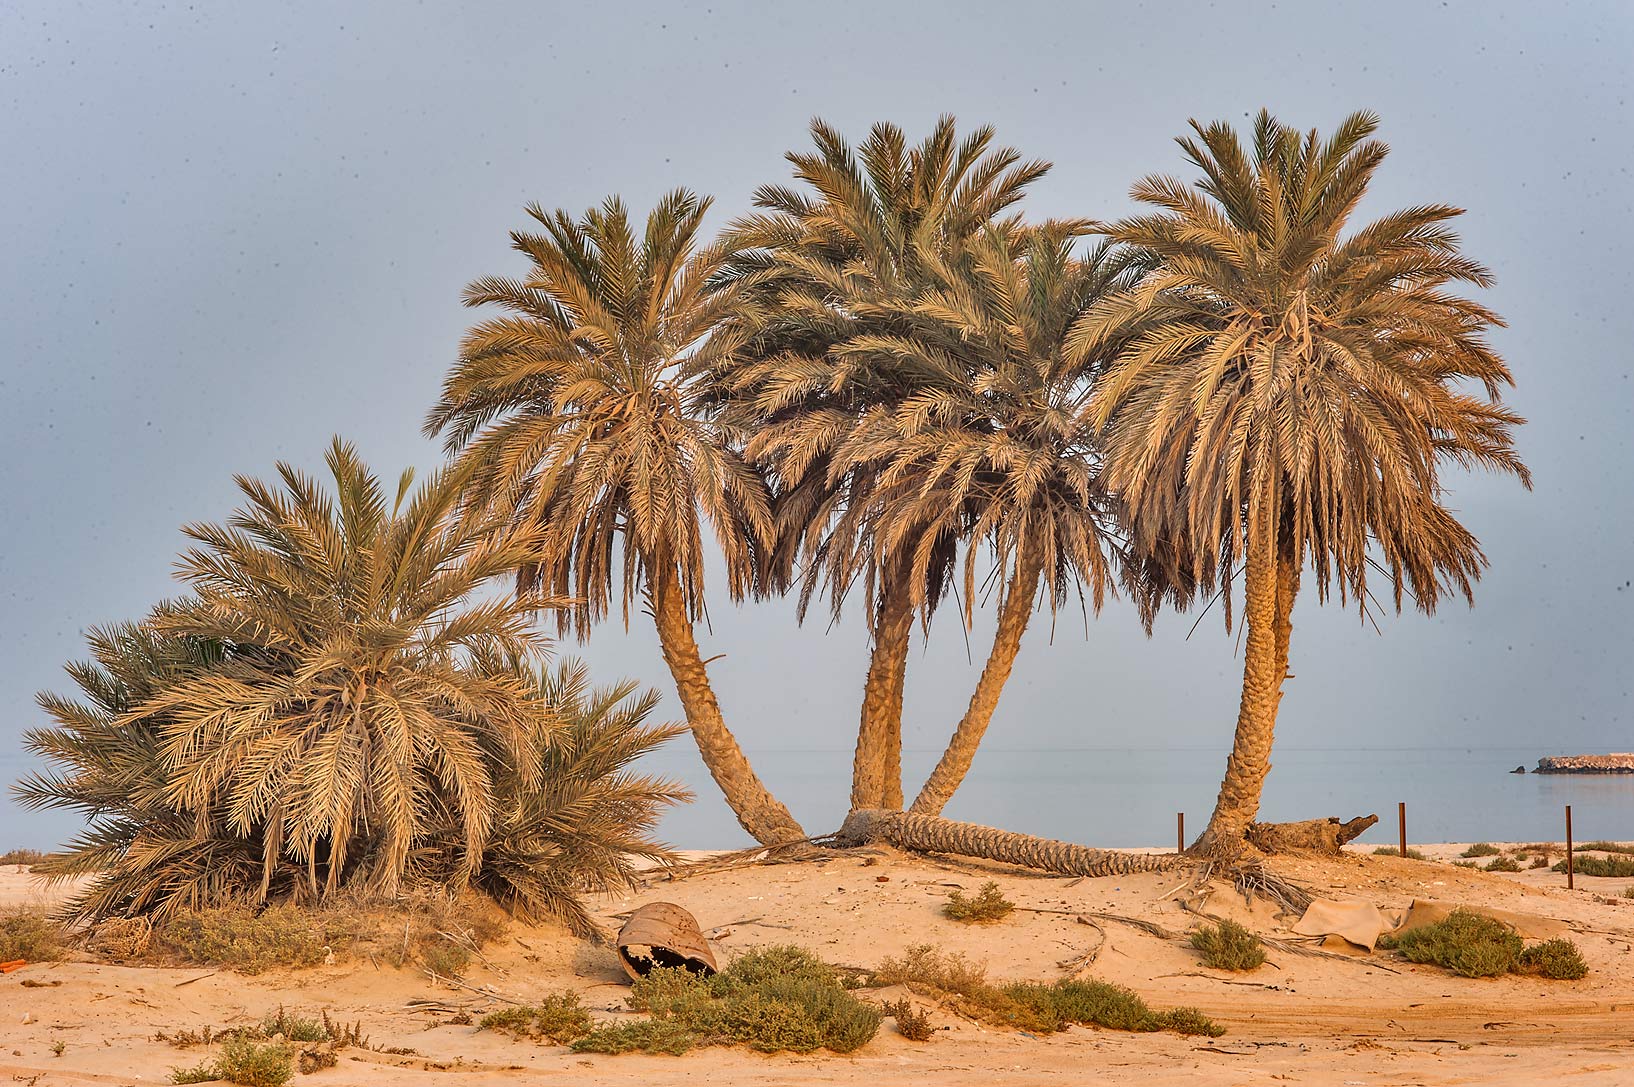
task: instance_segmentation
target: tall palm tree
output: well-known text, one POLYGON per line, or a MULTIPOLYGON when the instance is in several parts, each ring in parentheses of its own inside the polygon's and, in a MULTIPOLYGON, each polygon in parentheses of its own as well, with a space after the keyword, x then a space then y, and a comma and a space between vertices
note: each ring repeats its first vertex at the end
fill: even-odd
POLYGON ((177 563, 191 596, 158 608, 145 622, 92 633, 96 662, 70 669, 90 703, 46 695, 40 701, 58 726, 29 733, 29 747, 72 770, 33 778, 19 787, 26 804, 77 808, 92 817, 92 828, 55 868, 55 875, 98 874, 80 907, 88 917, 285 896, 324 897, 343 888, 387 897, 396 893, 429 847, 447 855, 446 880, 459 886, 477 871, 496 817, 495 764, 535 763, 534 751, 557 727, 530 677, 508 663, 536 658, 546 645, 531 623, 543 601, 531 595, 499 595, 472 602, 474 589, 512 570, 528 552, 526 538, 457 518, 461 482, 445 470, 411 492, 412 475, 404 474, 394 502, 348 444, 336 439, 327 456, 334 492, 287 464, 279 464, 280 487, 242 476, 237 481, 248 502, 225 524, 193 524, 183 530, 196 543, 177 563))
POLYGON ((690 728, 706 765, 746 832, 767 845, 806 837, 799 824, 763 785, 724 722, 692 626, 704 613, 705 519, 726 559, 729 591, 737 599, 752 585, 756 549, 773 534, 765 482, 738 454, 742 433, 715 416, 716 376, 738 343, 725 320, 744 311, 739 288, 708 289, 724 267, 724 255, 697 242, 709 201, 679 189, 662 198, 637 236, 624 204, 614 197, 579 218, 529 207, 544 233, 512 233, 513 244, 532 264, 524 280, 488 277, 471 284, 464 299, 471 306, 495 305, 509 312, 473 327, 426 423, 427 434, 440 434, 469 477, 472 509, 497 509, 539 541, 518 575, 523 586, 539 585, 574 603, 561 616, 581 634, 608 612, 616 580, 624 620, 637 596, 647 601, 690 728))
POLYGON ((1098 438, 1085 416, 1096 359, 1070 363, 1064 352, 1068 330, 1095 300, 1122 285, 1122 264, 1106 245, 1080 260, 1073 247, 1087 223, 1054 222, 1031 228, 993 226, 971 245, 969 265, 945 286, 930 289, 905 307, 904 334, 856 337, 848 347, 888 357, 875 365, 942 375, 908 394, 893 411, 868 412, 834 452, 834 465, 844 468, 876 466, 871 501, 878 509, 875 547, 889 555, 899 552, 914 585, 928 581, 935 553, 925 542, 942 538, 969 538, 964 565, 964 598, 968 609, 976 593, 975 570, 982 540, 989 546, 1002 592, 993 647, 964 715, 937 765, 912 805, 914 813, 938 815, 966 775, 1014 664, 1042 582, 1052 611, 1076 585, 1085 587, 1098 610, 1113 568, 1110 505, 1100 483, 1098 438))
POLYGON ((868 500, 879 466, 866 462, 837 463, 833 451, 864 418, 887 414, 927 383, 965 384, 965 375, 872 350, 866 337, 901 333, 913 318, 905 308, 968 262, 970 246, 1049 166, 993 144, 994 130, 984 126, 959 139, 953 117, 943 117, 919 146, 910 148, 900 127, 878 123, 856 149, 820 119, 810 125, 816 151, 786 156, 809 193, 782 186, 763 186, 754 196, 761 213, 737 220, 729 238, 737 251, 728 278, 762 303, 736 381, 740 405, 755 430, 746 452, 766 466, 776 491, 777 538, 770 584, 780 588, 801 580, 801 614, 820 585, 827 593, 835 616, 859 581, 867 595, 873 643, 860 718, 851 801, 853 808, 901 807, 901 723, 906 661, 915 613, 927 618, 951 582, 962 532, 938 532, 914 545, 929 557, 914 573, 899 556, 876 546, 877 506, 868 500))
POLYGON ((1262 111, 1247 149, 1227 124, 1198 125, 1179 145, 1204 176, 1194 187, 1161 175, 1138 182, 1132 195, 1159 210, 1112 225, 1110 238, 1135 248, 1145 270, 1140 282, 1101 301, 1073 330, 1074 352, 1096 351, 1115 335, 1129 338, 1093 401, 1093 419, 1108 430, 1106 476, 1125 504, 1135 549, 1187 551, 1197 580, 1216 581, 1228 598, 1240 562, 1247 629, 1243 686, 1234 744, 1213 816, 1194 848, 1207 854, 1236 852, 1258 810, 1288 658, 1292 610, 1303 572, 1312 574, 1320 600, 1334 590, 1366 609, 1370 566, 1389 576, 1399 611, 1406 593, 1427 613, 1446 592, 1468 598, 1486 562, 1477 541, 1447 509, 1440 469, 1447 463, 1488 468, 1530 481, 1511 439, 1521 419, 1500 402, 1511 373, 1485 339, 1499 316, 1448 289, 1458 284, 1489 285, 1488 271, 1459 253, 1457 236, 1446 224, 1461 211, 1439 203, 1407 208, 1346 233, 1350 218, 1387 151, 1372 113, 1352 114, 1327 140, 1289 128, 1262 111))

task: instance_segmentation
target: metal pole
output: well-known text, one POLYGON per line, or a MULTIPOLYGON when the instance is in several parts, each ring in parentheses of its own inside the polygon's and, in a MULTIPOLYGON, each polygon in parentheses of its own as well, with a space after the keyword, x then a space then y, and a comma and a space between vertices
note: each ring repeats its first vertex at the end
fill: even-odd
POLYGON ((1574 889, 1574 859, 1572 821, 1572 806, 1568 804, 1565 808, 1566 830, 1566 868, 1568 889, 1574 889))
POLYGON ((1177 853, 1184 853, 1186 849, 1184 823, 1184 812, 1177 812, 1177 853))
POLYGON ((1405 802, 1398 802, 1398 809, 1399 840, 1400 856, 1406 858, 1408 853, 1406 823, 1405 818, 1405 802))

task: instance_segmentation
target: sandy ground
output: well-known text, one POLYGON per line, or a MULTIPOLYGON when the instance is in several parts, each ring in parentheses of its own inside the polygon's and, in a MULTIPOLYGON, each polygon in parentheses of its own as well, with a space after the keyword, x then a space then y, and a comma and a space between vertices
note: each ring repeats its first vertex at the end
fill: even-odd
MULTIPOLYGON (((711 929, 722 958, 759 944, 798 943, 837 963, 867 967, 914 944, 933 942, 987 964, 993 977, 1049 979, 1104 940, 1090 974, 1130 986, 1158 1005, 1195 1004, 1228 1027, 1222 1039, 1127 1034, 1077 1027, 1049 1038, 991 1029, 940 1011, 932 1017, 943 1029, 929 1043, 909 1043, 888 1020, 875 1040, 852 1056, 770 1056, 713 1048, 679 1057, 589 1056, 446 1022, 460 1008, 479 1015, 497 1002, 476 992, 434 983, 421 973, 356 963, 247 978, 224 972, 74 962, 31 966, 0 978, 0 1077, 32 1085, 163 1083, 174 1066, 197 1064, 207 1051, 173 1049, 154 1033, 251 1023, 278 1007, 362 1022, 375 1047, 413 1050, 409 1055, 347 1048, 338 1066, 294 1081, 322 1085, 559 1083, 566 1084, 1010 1084, 1389 1085, 1634 1083, 1634 901, 1620 897, 1629 880, 1582 879, 1573 893, 1556 873, 1484 874, 1431 863, 1357 853, 1332 859, 1278 858, 1277 870, 1324 896, 1404 908, 1415 898, 1475 903, 1567 921, 1593 972, 1575 984, 1517 976, 1475 981, 1389 957, 1317 958, 1273 950, 1270 963, 1245 976, 1206 971, 1185 946, 1115 922, 1079 923, 1079 910, 1144 918, 1179 933, 1198 921, 1168 896, 1179 878, 1165 875, 1071 880, 884 852, 795 865, 755 866, 653 883, 597 904, 610 929, 627 910, 650 901, 676 901, 711 929), (962 926, 942 918, 939 907, 955 885, 972 892, 990 877, 1023 909, 995 926, 962 926), (436 1010, 414 1010, 410 1001, 430 1001, 436 1010)), ((571 986, 600 1017, 618 1015, 627 990, 613 954, 553 930, 516 927, 484 951, 493 965, 471 971, 467 984, 523 1000, 571 986)), ((1267 909, 1243 910, 1240 898, 1221 888, 1203 908, 1250 919, 1266 934, 1287 936, 1267 909)), ((48 900, 32 876, 13 868, 0 875, 0 904, 48 900)), ((1456 846, 1419 846, 1432 857, 1454 857, 1456 846)))

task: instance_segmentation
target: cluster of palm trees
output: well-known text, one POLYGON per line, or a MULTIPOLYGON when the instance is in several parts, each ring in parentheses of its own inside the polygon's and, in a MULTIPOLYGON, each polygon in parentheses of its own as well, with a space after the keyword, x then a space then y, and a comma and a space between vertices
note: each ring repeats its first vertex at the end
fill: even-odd
POLYGON ((1488 272, 1459 253, 1451 206, 1424 204, 1351 228, 1352 215, 1386 153, 1372 114, 1353 114, 1325 141, 1260 114, 1247 145, 1226 124, 1198 125, 1180 145, 1202 180, 1147 177, 1132 192, 1151 212, 1106 225, 1082 220, 1027 221, 1019 204, 1047 167, 945 118, 915 147, 895 125, 878 124, 856 148, 823 122, 812 124, 813 151, 789 154, 797 185, 764 187, 717 239, 700 236, 708 201, 681 190, 665 197, 639 228, 616 198, 580 218, 529 208, 543 232, 512 234, 530 266, 523 279, 481 279, 465 300, 502 311, 472 330, 426 425, 468 474, 471 509, 502 512, 514 529, 539 534, 518 582, 572 600, 562 619, 579 630, 638 601, 651 610, 693 737, 743 828, 764 844, 805 837, 805 831, 759 780, 724 722, 692 631, 703 612, 706 535, 724 558, 731 598, 797 593, 801 615, 819 595, 835 614, 860 592, 872 639, 850 790, 853 810, 902 809, 901 726, 905 667, 913 631, 960 585, 967 619, 981 568, 1001 586, 997 635, 966 712, 910 810, 937 815, 968 771, 1035 609, 1082 593, 1095 607, 1121 587, 1145 618, 1217 592, 1228 602, 1240 577, 1247 639, 1237 733, 1216 810, 1197 847, 1231 853, 1257 812, 1288 655, 1291 610, 1301 581, 1369 607, 1369 572, 1428 612, 1447 591, 1469 593, 1486 560, 1445 503, 1444 465, 1482 466, 1527 479, 1500 396, 1511 375, 1484 338, 1500 318, 1454 289, 1488 284, 1488 272))
POLYGON ((647 832, 679 788, 624 769, 672 731, 642 724, 653 703, 624 686, 592 695, 581 672, 548 672, 539 614, 580 636, 615 612, 648 611, 702 758, 746 832, 769 845, 808 837, 755 773, 725 722, 693 630, 706 611, 705 559, 720 554, 731 600, 794 594, 799 608, 862 606, 871 638, 851 783, 852 811, 937 816, 966 776, 1037 608, 1127 593, 1148 629, 1160 610, 1222 596, 1228 626, 1239 579, 1247 643, 1236 735, 1215 812, 1195 849, 1220 856, 1241 850, 1266 773, 1299 587, 1375 607, 1369 575, 1427 612, 1451 591, 1469 597, 1485 556, 1447 505, 1442 468, 1481 466, 1529 480, 1511 442, 1520 420, 1500 402, 1511 375, 1485 338, 1500 318, 1456 290, 1489 283, 1447 225, 1459 210, 1431 203, 1351 225, 1385 150, 1370 113, 1348 117, 1326 141, 1260 114, 1246 143, 1226 124, 1198 125, 1179 145, 1202 179, 1145 178, 1132 191, 1149 212, 1113 223, 1026 219, 1021 201, 1049 167, 943 118, 918 145, 881 123, 856 147, 818 121, 812 151, 789 154, 796 184, 758 189, 753 212, 704 237, 708 200, 682 190, 665 196, 640 225, 616 197, 580 217, 529 207, 538 229, 511 235, 526 274, 477 280, 465 301, 494 312, 471 329, 425 426, 449 452, 450 466, 394 503, 342 442, 329 452, 335 494, 282 465, 281 487, 240 479, 248 505, 226 525, 194 527, 179 570, 191 594, 134 624, 93 634, 96 662, 71 669, 89 702, 42 696, 57 726, 30 734, 33 748, 68 768, 23 783, 25 801, 86 811, 94 828, 55 865, 104 875, 76 907, 88 918, 273 894, 319 898, 348 887, 392 895, 408 880, 476 884, 517 910, 583 921, 572 888, 626 878, 628 854, 662 854, 647 832), (903 690, 911 640, 952 593, 968 622, 981 582, 997 587, 998 624, 984 669, 934 771, 908 804, 901 769, 903 690))

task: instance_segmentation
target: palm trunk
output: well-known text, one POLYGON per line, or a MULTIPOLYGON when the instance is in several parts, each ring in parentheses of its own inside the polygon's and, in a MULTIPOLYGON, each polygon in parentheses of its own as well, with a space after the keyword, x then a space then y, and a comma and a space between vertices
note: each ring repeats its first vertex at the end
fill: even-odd
POLYGON ((675 573, 665 569, 654 576, 651 592, 654 617, 665 661, 670 670, 692 734, 704 762, 744 830, 762 844, 770 845, 806 838, 806 834, 787 808, 773 797, 760 781, 723 719, 696 642, 675 573))
POLYGON ((837 843, 848 848, 880 841, 902 849, 978 858, 1064 875, 1095 877, 1171 870, 1191 862, 1175 854, 1143 854, 1104 850, 910 812, 859 810, 851 813, 835 837, 837 843))
POLYGON ((1253 534, 1246 574, 1244 621, 1248 624, 1242 694, 1233 745, 1214 811, 1207 826, 1190 851, 1225 858, 1241 852, 1249 826, 1257 815, 1264 782, 1269 771, 1276 717, 1287 672, 1292 610, 1299 579, 1298 564, 1287 548, 1278 546, 1275 521, 1253 534))
POLYGON ((873 634, 873 647, 866 681, 854 762, 851 808, 900 808, 902 800, 900 762, 901 722, 906 665, 913 615, 909 582, 905 571, 893 566, 882 578, 873 634))
POLYGON ((992 648, 967 708, 940 760, 913 803, 912 813, 938 816, 967 774, 979 745, 992 718, 1019 651, 1021 641, 1034 609, 1034 594, 1042 565, 1029 550, 1020 557, 1002 605, 992 648))

